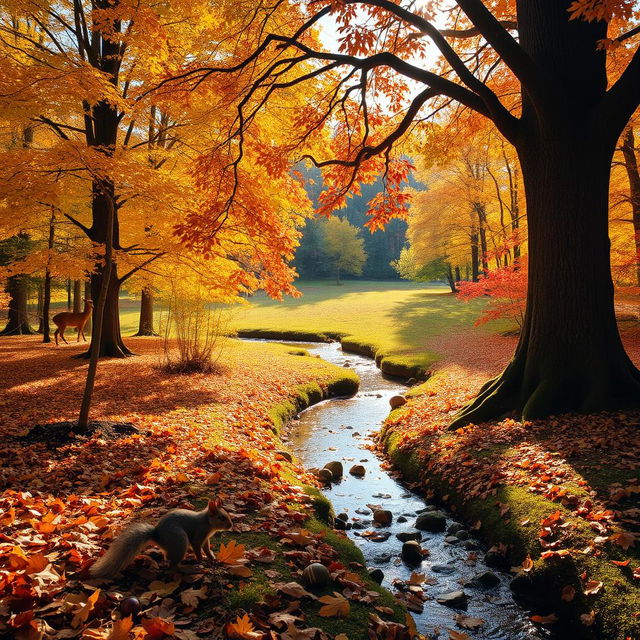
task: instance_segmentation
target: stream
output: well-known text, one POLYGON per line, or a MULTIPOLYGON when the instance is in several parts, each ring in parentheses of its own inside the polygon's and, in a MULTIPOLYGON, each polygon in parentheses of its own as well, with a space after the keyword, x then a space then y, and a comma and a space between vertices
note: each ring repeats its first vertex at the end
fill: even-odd
POLYGON ((355 397, 331 399, 310 407, 301 413, 298 419, 291 422, 286 442, 308 468, 321 468, 330 461, 340 460, 345 468, 342 480, 325 489, 324 494, 331 500, 336 514, 345 514, 352 528, 346 532, 363 552, 367 567, 380 569, 384 572, 383 586, 397 594, 394 583, 407 583, 413 571, 426 574, 427 580, 422 586, 426 597, 422 612, 412 612, 419 632, 444 640, 450 638, 447 629, 468 633, 473 638, 514 640, 550 638, 546 631, 538 628, 529 621, 529 613, 515 602, 508 585, 510 577, 484 565, 484 547, 472 537, 459 541, 447 532, 463 527, 447 513, 447 531, 440 533, 421 532, 421 547, 429 552, 420 564, 408 566, 400 557, 402 543, 395 534, 418 531, 413 527, 418 513, 428 505, 418 494, 411 492, 382 468, 381 461, 366 447, 389 413, 389 398, 406 391, 406 385, 384 377, 372 359, 342 352, 339 343, 302 345, 311 353, 339 366, 347 366, 358 374, 361 382, 359 391, 355 397), (439 595, 463 590, 467 597, 466 610, 437 603, 439 595), (393 513, 393 522, 388 526, 374 527, 371 522, 371 510, 367 505, 378 506, 393 513), (485 621, 477 630, 464 629, 455 624, 459 613, 485 621), (474 582, 475 577, 489 571, 500 579, 497 585, 486 588, 474 582), (348 470, 355 464, 362 464, 366 470, 365 477, 353 477, 348 470), (363 534, 372 530, 391 534, 386 540, 377 541, 363 534))

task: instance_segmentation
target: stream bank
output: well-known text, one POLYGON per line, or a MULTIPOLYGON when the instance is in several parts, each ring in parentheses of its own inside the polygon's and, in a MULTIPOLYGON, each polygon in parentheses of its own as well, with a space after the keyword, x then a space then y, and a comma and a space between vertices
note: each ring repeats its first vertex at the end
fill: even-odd
POLYGON ((421 357, 419 363, 413 356, 389 355, 383 352, 379 346, 355 338, 345 333, 328 331, 324 332, 318 332, 295 330, 245 329, 237 330, 237 336, 242 339, 249 339, 283 341, 288 341, 296 343, 328 343, 339 342, 343 352, 361 355, 374 360, 377 367, 386 375, 395 377, 406 381, 410 380, 417 381, 426 380, 430 375, 430 366, 437 360, 437 356, 431 353, 421 357))
POLYGON ((402 383, 384 377, 373 361, 358 355, 345 354, 336 342, 316 345, 304 345, 312 354, 356 372, 361 380, 360 390, 354 397, 332 399, 310 407, 289 423, 282 438, 308 468, 321 468, 329 462, 341 461, 344 468, 343 477, 325 490, 349 538, 359 546, 370 569, 383 573, 381 585, 401 596, 411 609, 419 631, 433 638, 448 638, 450 633, 471 633, 473 638, 507 640, 541 639, 548 637, 548 632, 533 625, 527 612, 514 601, 509 585, 510 576, 497 570, 472 531, 407 489, 392 476, 374 453, 371 438, 388 415, 390 398, 406 390, 402 383), (415 539, 413 563, 402 559, 404 541, 415 539), (375 511, 388 512, 391 522, 383 527, 372 524, 375 511), (364 467, 364 476, 350 474, 349 469, 357 464, 364 467), (415 555, 416 547, 421 550, 420 556, 415 555), (414 527, 418 520, 422 531, 414 527))

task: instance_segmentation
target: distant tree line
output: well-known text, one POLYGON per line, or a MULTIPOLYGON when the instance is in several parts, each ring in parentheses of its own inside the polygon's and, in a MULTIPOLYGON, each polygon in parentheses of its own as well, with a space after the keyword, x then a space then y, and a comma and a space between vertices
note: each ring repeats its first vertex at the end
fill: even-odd
MULTIPOLYGON (((344 274, 365 279, 399 279, 399 276, 390 263, 397 260, 406 241, 407 222, 397 219, 391 221, 384 230, 372 233, 364 226, 368 218, 366 214, 368 202, 383 189, 381 179, 370 185, 363 185, 361 195, 351 198, 345 210, 337 212, 337 216, 347 220, 360 231, 359 236, 363 240, 365 258, 361 273, 355 273, 345 270, 344 274)), ((323 229, 323 219, 308 219, 303 230, 303 235, 293 263, 302 279, 314 279, 333 278, 336 274, 335 265, 327 254, 323 229)), ((323 187, 320 171, 315 168, 299 168, 305 177, 305 186, 308 195, 315 207, 318 202, 318 197, 323 187)))

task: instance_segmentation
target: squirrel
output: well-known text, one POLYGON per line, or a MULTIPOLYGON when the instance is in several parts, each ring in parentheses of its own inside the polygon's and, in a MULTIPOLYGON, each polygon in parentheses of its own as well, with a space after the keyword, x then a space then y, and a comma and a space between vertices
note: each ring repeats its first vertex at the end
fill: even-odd
POLYGON ((228 530, 232 528, 232 521, 227 511, 222 508, 220 500, 210 500, 207 507, 199 512, 182 509, 174 509, 165 514, 155 526, 146 522, 134 522, 118 535, 106 553, 93 564, 89 570, 91 577, 103 578, 112 576, 129 564, 143 547, 150 542, 155 543, 164 550, 167 559, 172 568, 182 561, 190 545, 198 561, 202 560, 202 551, 210 559, 214 559, 209 544, 209 537, 216 531, 228 530))

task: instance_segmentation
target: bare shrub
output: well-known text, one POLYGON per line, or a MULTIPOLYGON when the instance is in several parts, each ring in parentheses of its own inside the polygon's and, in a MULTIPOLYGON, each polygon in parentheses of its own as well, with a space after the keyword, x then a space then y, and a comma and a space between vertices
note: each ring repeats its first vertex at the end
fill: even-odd
POLYGON ((204 373, 220 373, 222 368, 219 362, 229 338, 229 326, 230 314, 226 306, 209 303, 204 296, 204 292, 183 294, 174 290, 169 298, 163 325, 164 347, 161 369, 165 372, 179 374, 204 373))

